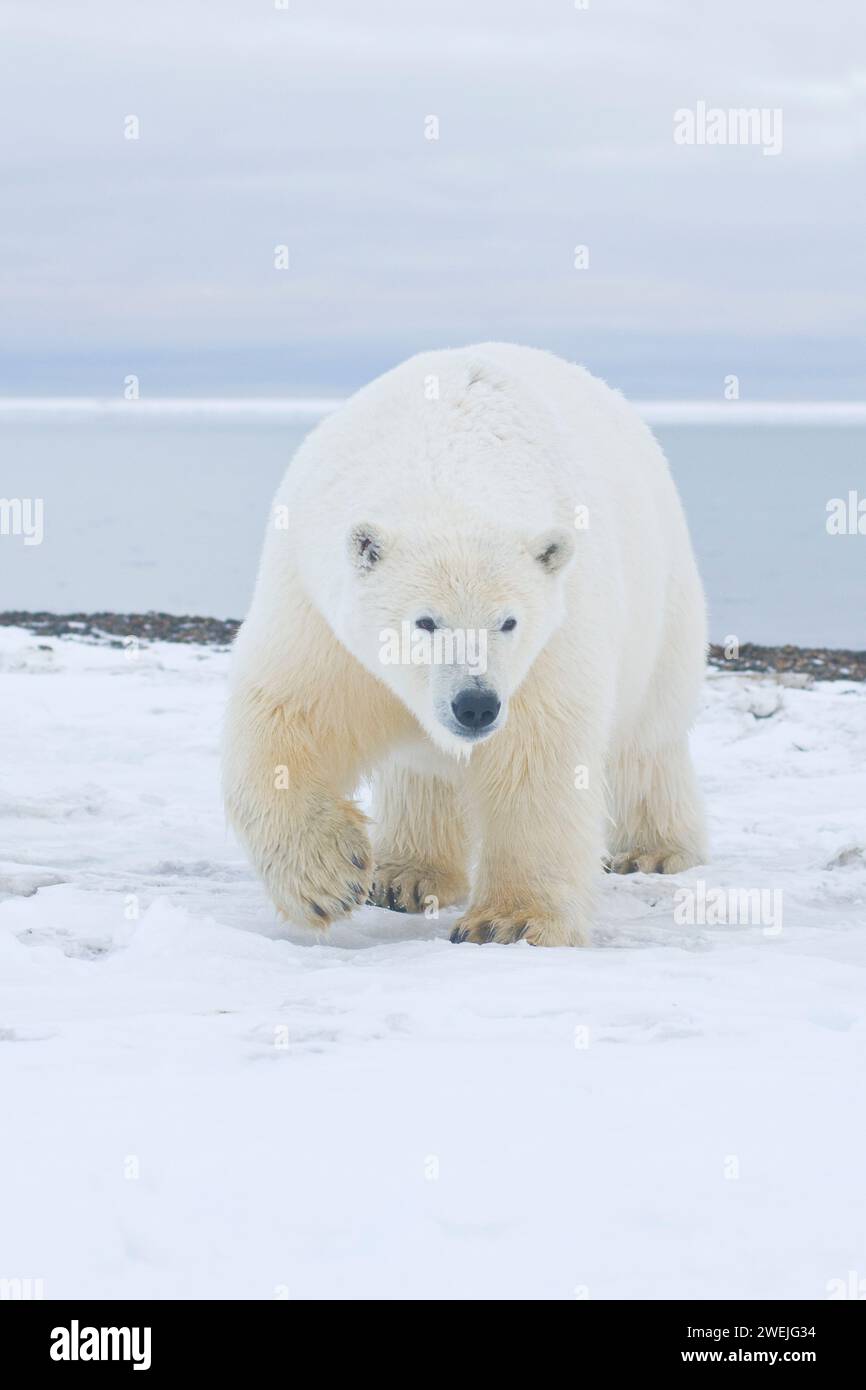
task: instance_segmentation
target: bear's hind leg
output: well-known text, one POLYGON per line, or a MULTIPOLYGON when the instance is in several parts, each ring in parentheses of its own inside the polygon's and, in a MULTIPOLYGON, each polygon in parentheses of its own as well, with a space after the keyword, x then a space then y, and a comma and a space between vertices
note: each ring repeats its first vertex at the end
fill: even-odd
POLYGON ((682 740, 645 752, 638 743, 618 754, 609 772, 613 822, 608 866, 612 872, 676 873, 707 860, 707 848, 702 801, 691 760, 687 740, 684 736, 682 740))
POLYGON ((369 901, 374 905, 411 913, 423 912, 426 907, 445 908, 465 898, 468 892, 468 868, 469 848, 463 815, 456 789, 442 778, 423 774, 392 764, 376 773, 374 788, 374 813, 377 825, 374 841, 374 872, 369 901))

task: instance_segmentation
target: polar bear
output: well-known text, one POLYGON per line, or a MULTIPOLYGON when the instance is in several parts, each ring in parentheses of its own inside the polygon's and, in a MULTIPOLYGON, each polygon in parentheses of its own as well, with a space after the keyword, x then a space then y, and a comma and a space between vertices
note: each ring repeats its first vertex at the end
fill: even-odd
POLYGON ((234 648, 224 758, 227 813, 278 909, 290 919, 323 928, 367 901, 407 912, 467 903, 451 940, 562 946, 587 942, 604 855, 613 871, 676 872, 706 859, 703 813, 687 743, 706 664, 705 601, 679 499, 657 440, 622 396, 586 371, 543 351, 511 345, 487 344, 418 355, 366 386, 313 430, 295 455, 275 500, 252 604, 234 648), (352 797, 366 776, 374 782, 374 832, 352 797))

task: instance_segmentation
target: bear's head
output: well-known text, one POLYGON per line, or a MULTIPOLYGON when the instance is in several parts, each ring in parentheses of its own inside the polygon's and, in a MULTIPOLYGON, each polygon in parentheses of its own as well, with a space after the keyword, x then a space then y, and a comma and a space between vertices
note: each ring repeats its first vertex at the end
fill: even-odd
POLYGON ((339 636, 366 668, 382 679, 408 708, 438 747, 460 757, 502 728, 508 716, 509 700, 565 615, 564 575, 574 555, 575 534, 562 526, 527 536, 488 528, 414 536, 360 521, 348 535, 349 582, 344 585, 339 636))

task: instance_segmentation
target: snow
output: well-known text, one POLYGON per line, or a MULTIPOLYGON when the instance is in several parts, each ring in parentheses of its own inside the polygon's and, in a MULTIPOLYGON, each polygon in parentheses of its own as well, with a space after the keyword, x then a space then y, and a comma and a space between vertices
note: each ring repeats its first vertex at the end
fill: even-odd
POLYGON ((448 944, 454 911, 434 921, 366 908, 324 940, 279 923, 225 826, 218 791, 218 741, 228 655, 164 643, 132 652, 0 630, 0 855, 0 1094, 2 1102, 0 1277, 42 1279, 47 1297, 825 1298, 830 1280, 866 1275, 864 1084, 866 1029, 866 688, 849 683, 798 688, 744 675, 710 674, 694 748, 710 811, 713 863, 675 879, 603 877, 594 946, 584 951, 448 944), (701 881, 710 889, 781 889, 782 931, 764 925, 678 925, 676 892, 701 881))

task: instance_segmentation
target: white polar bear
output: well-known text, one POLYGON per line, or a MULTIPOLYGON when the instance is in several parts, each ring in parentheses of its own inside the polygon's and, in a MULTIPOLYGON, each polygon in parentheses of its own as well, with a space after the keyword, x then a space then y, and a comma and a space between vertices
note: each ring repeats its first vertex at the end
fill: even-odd
POLYGON ((300 447, 277 494, 251 609, 235 644, 225 751, 227 812, 278 908, 289 918, 324 927, 366 900, 408 912, 462 901, 472 893, 451 940, 570 945, 586 942, 606 838, 612 869, 675 872, 706 858, 702 809, 687 745, 706 660, 705 603, 681 506, 660 446, 625 399, 588 373, 545 352, 511 345, 488 344, 419 355, 368 385, 314 430, 300 447), (351 795, 370 773, 374 776, 375 844, 351 795))

